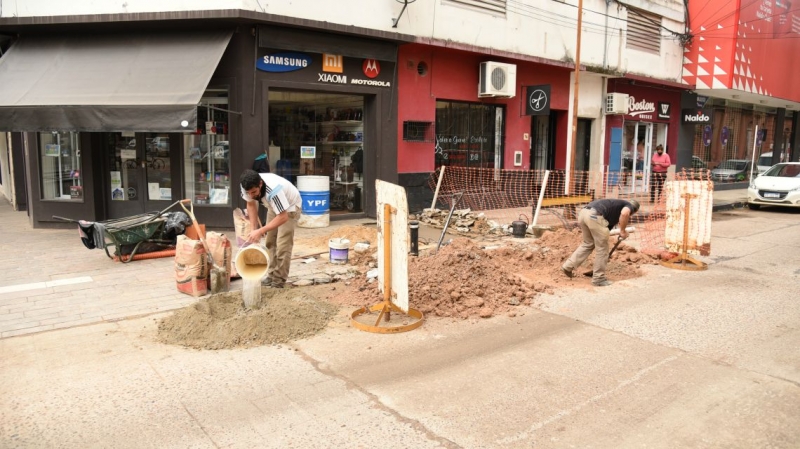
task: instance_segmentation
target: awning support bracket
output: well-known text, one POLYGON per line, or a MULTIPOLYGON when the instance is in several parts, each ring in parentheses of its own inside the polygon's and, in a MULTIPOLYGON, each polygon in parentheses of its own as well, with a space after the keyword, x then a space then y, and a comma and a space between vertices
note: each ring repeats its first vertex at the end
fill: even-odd
POLYGON ((227 109, 220 108, 213 106, 200 104, 198 107, 204 107, 215 110, 234 114, 242 115, 242 112, 229 110, 227 109))

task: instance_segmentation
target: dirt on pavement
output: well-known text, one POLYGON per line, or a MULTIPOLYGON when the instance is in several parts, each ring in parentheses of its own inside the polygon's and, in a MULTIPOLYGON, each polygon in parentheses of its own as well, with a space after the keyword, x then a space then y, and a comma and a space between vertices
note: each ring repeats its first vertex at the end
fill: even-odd
MULTIPOLYGON (((584 266, 577 269, 575 278, 569 279, 558 269, 582 241, 580 229, 546 232, 540 239, 515 239, 510 237, 499 240, 482 241, 459 236, 437 250, 422 251, 418 257, 408 256, 409 305, 429 316, 464 319, 481 317, 485 318, 502 314, 513 316, 524 314, 529 306, 538 306, 537 296, 568 288, 591 288, 591 277, 582 276, 583 271, 591 271, 592 255, 584 266)), ((327 248, 329 238, 347 238, 353 244, 364 241, 371 242, 367 252, 356 253, 351 248, 348 262, 361 274, 347 281, 325 285, 277 290, 264 288, 261 308, 244 311, 240 292, 231 292, 202 299, 196 304, 180 310, 159 324, 159 341, 205 349, 215 349, 280 343, 313 335, 323 329, 341 305, 349 308, 368 307, 381 302, 377 279, 368 279, 365 273, 376 266, 377 232, 374 227, 347 226, 325 235, 299 242, 301 246, 327 248)), ((656 259, 622 242, 608 264, 607 275, 612 282, 641 276, 640 265, 658 263, 656 259)))

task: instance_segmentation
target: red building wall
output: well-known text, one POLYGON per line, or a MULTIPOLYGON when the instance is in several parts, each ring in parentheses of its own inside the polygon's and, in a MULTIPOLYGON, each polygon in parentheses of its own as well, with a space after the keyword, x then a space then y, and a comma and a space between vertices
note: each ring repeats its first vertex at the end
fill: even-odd
MULTIPOLYGON (((505 134, 503 168, 529 169, 529 141, 524 140, 524 134, 531 131, 531 118, 524 115, 525 90, 520 86, 546 84, 551 84, 551 110, 567 110, 569 106, 570 69, 512 60, 463 51, 417 44, 409 44, 400 47, 398 64, 398 173, 418 173, 434 171, 434 144, 402 141, 403 121, 426 121, 435 123, 436 100, 446 100, 505 105, 505 134), (478 98, 479 64, 485 61, 495 61, 517 64, 517 95, 511 99, 478 98), (513 156, 515 151, 523 151, 523 167, 513 167, 513 156), (418 68, 420 61, 427 66, 427 74, 418 74, 418 68)), ((559 118, 556 142, 558 150, 556 168, 563 168, 566 152, 567 113, 559 118)))

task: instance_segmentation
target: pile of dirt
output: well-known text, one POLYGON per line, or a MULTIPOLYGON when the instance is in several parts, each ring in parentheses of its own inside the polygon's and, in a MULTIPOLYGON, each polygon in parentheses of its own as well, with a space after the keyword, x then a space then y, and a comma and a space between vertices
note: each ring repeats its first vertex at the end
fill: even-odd
MULTIPOLYGON (((543 293, 552 294, 557 287, 591 287, 591 277, 566 278, 560 270, 560 266, 582 241, 581 231, 558 229, 544 234, 541 239, 510 240, 501 244, 484 247, 468 238, 456 238, 438 251, 409 258, 409 305, 428 315, 463 318, 488 317, 504 313, 514 316, 525 312, 517 306, 535 304, 536 296, 543 293)), ((640 265, 657 263, 655 258, 636 252, 635 248, 622 243, 608 265, 607 274, 611 280, 622 280, 641 276, 640 265)), ((360 276, 345 284, 344 291, 329 299, 337 303, 363 307, 378 303, 381 299, 377 282, 360 276)), ((576 272, 591 271, 591 267, 584 266, 576 272)), ((360 266, 359 270, 366 272, 369 266, 360 266)), ((593 262, 593 254, 588 262, 593 262)))
POLYGON ((161 320, 158 326, 158 340, 164 343, 178 345, 200 349, 221 349, 237 347, 248 347, 282 343, 312 336, 323 330, 337 311, 337 307, 327 301, 318 299, 297 289, 264 289, 261 299, 261 303, 251 310, 244 309, 241 291, 227 292, 211 296, 183 309, 178 310, 172 315, 161 320))

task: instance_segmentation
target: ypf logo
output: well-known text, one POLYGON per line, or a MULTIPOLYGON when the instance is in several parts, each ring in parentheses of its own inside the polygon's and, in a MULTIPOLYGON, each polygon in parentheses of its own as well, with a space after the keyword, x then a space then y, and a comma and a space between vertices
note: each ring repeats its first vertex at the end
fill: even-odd
POLYGON ((378 61, 374 59, 365 59, 362 65, 362 69, 365 76, 371 79, 375 78, 379 75, 380 71, 380 65, 378 61))

